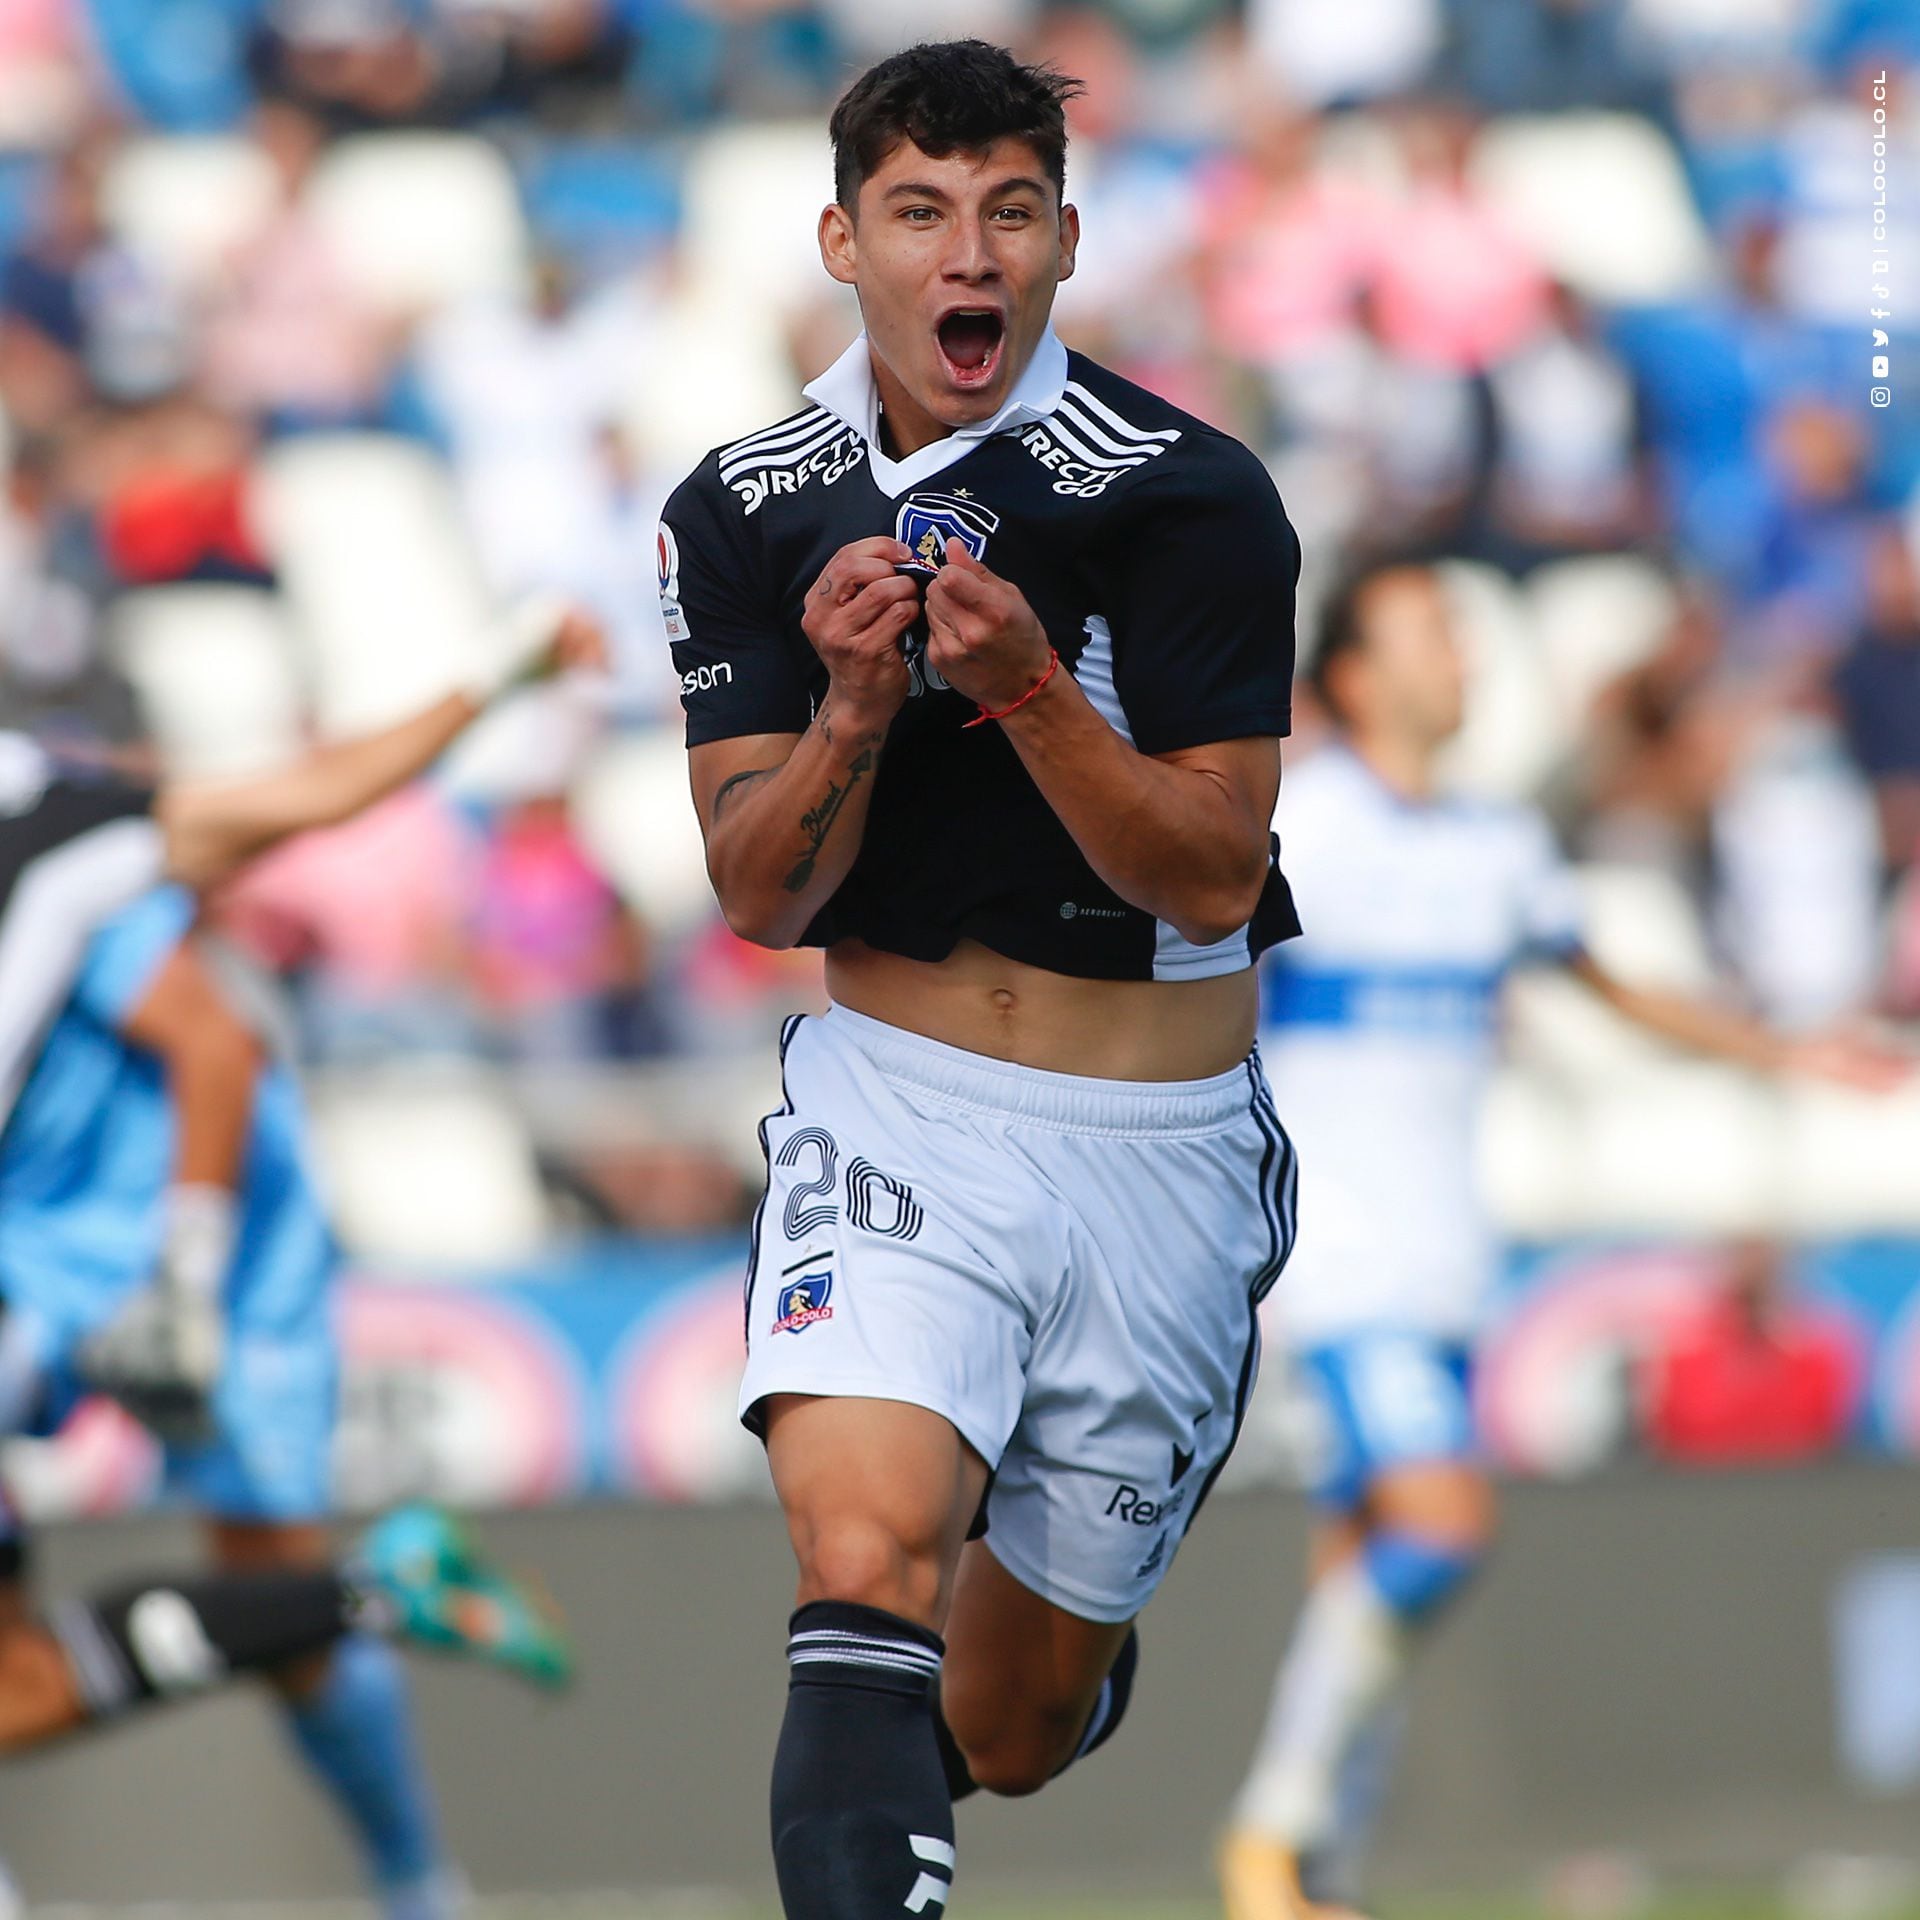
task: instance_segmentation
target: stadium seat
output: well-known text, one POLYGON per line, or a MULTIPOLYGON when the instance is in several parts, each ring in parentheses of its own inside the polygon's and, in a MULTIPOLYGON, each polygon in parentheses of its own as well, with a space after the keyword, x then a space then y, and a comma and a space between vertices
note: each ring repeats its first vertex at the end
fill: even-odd
POLYGON ((319 730, 333 736, 391 722, 453 685, 491 614, 444 467, 413 443, 373 434, 304 437, 278 445, 267 458, 260 494, 261 512, 306 646, 319 730))
POLYGON ((814 234, 820 207, 833 195, 830 169, 817 126, 802 123, 724 127, 701 138, 689 158, 683 180, 684 241, 675 297, 664 314, 653 362, 674 367, 674 379, 646 382, 632 394, 628 412, 637 437, 667 466, 690 464, 715 444, 759 428, 795 408, 799 399, 784 329, 793 316, 822 296, 822 276, 814 234))
POLYGON ((1578 1094, 1562 1075, 1511 1066, 1496 1077, 1483 1110, 1478 1145, 1479 1180, 1482 1193, 1503 1236, 1520 1241, 1543 1241, 1560 1235, 1582 1210, 1578 1094))
POLYGON ((1594 862, 1577 868, 1585 940, 1590 950, 1612 970, 1634 983, 1710 992, 1715 978, 1704 927, 1688 891, 1670 874, 1652 866, 1594 862))
POLYGON ((575 819, 586 848, 635 911, 658 935, 670 939, 695 932, 710 923, 716 910, 697 819, 688 794, 685 745, 681 728, 671 725, 627 733, 606 745, 586 768, 573 789, 575 819))
POLYGON ((519 291, 527 278, 529 246, 515 182, 504 156, 484 140, 457 134, 417 132, 360 136, 340 143, 321 164, 308 189, 310 209, 369 298, 391 313, 409 314, 465 298, 519 291))
POLYGON ((1593 697, 1606 684, 1653 654, 1676 612, 1677 599, 1670 582, 1658 567, 1628 554, 1561 561, 1538 569, 1525 589, 1562 725, 1575 730, 1583 724, 1593 697))
POLYGON ((1715 1235, 1774 1233, 1783 1228, 1782 1135, 1773 1091, 1735 1070, 1693 1063, 1650 1066, 1608 1082, 1582 1105, 1577 1131, 1580 1171, 1575 1212, 1563 1225, 1567 1233, 1715 1235))
POLYGON ((1780 1157, 1788 1230, 1809 1238, 1920 1233, 1920 1084, 1883 1097, 1801 1081, 1783 1089, 1783 1150, 1780 1157))
POLYGON ((1571 746, 1571 736, 1560 720, 1525 601, 1504 573, 1475 563, 1451 562, 1443 571, 1468 656, 1469 674, 1466 722, 1445 756, 1442 775, 1453 790, 1491 797, 1519 797, 1535 793, 1571 746))
POLYGON ((146 259, 160 264, 180 284, 197 287, 210 279, 233 249, 256 231, 273 206, 277 190, 273 168, 262 149, 238 137, 182 136, 134 139, 116 153, 102 188, 105 214, 114 231, 146 259))
POLYGON ((316 1141, 337 1232, 350 1255, 363 1262, 387 1263, 430 1275, 504 1266, 538 1252, 549 1222, 529 1137, 515 1110, 484 1073, 451 1061, 402 1073, 327 1077, 315 1083, 313 1105, 316 1141))
POLYGON ((284 760, 301 745, 304 701, 292 638, 283 609, 272 595, 245 587, 209 585, 160 587, 124 596, 113 612, 110 643, 119 666, 133 684, 166 766, 172 773, 215 777, 252 772, 284 760))
POLYGON ((1477 183, 1529 241, 1550 271, 1590 300, 1612 303, 1650 303, 1675 298, 1705 283, 1712 263, 1711 243, 1697 215, 1678 156, 1665 136, 1647 120, 1627 115, 1600 113, 1502 117, 1491 122, 1474 149, 1473 169, 1477 183))

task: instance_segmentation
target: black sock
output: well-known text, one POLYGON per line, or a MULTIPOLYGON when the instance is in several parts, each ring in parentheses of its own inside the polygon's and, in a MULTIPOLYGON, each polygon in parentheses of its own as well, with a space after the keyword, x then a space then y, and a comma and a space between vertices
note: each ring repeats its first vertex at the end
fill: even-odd
POLYGON ((57 1604, 48 1614, 48 1626, 65 1650, 86 1704, 95 1718, 111 1717, 149 1700, 198 1693, 236 1674, 271 1669, 324 1649, 359 1623, 363 1600, 341 1575, 331 1570, 273 1570, 137 1581, 82 1600, 57 1604))
MULTIPOLYGON (((1054 1777, 1104 1744, 1114 1734, 1129 1705, 1139 1658, 1138 1630, 1130 1630, 1100 1691, 1079 1744, 1054 1777)), ((965 1757, 936 1703, 934 1730, 950 1798, 956 1803, 978 1791, 965 1757)))
POLYGON ((774 1763, 771 1806, 776 1871, 786 1920, 859 1920, 902 1912, 929 1915, 946 1904, 954 1866, 954 1825, 934 1732, 933 1700, 944 1646, 939 1636, 889 1612, 850 1603, 816 1602, 796 1610, 790 1622, 788 1704, 774 1763))

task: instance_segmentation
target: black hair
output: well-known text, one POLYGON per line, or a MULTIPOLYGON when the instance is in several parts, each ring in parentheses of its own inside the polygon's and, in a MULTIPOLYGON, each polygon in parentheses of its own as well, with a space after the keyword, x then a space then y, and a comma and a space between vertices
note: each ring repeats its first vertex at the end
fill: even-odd
POLYGON ((1345 719, 1331 690, 1333 670, 1338 660, 1358 652, 1368 639, 1362 608, 1372 588, 1383 578, 1405 572, 1432 572, 1437 557, 1428 551, 1411 549, 1372 552, 1350 564, 1335 582, 1320 608, 1316 643, 1306 674, 1307 683, 1322 707, 1338 722, 1345 719))
POLYGON ((1082 83, 1047 66, 1021 64, 1009 50, 975 39, 920 43, 876 63, 851 84, 834 108, 829 128, 834 154, 836 200, 851 213, 861 186, 904 140, 935 157, 982 151, 1004 137, 1025 141, 1035 149, 1058 194, 1064 195, 1066 134, 1064 103, 1085 91, 1082 83))

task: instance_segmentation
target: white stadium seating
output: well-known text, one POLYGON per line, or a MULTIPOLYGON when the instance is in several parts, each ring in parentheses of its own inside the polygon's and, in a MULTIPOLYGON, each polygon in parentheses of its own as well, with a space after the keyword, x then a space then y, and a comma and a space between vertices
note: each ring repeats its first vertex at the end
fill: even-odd
POLYGON ((118 664, 132 682, 167 769, 177 774, 218 777, 254 772, 282 761, 301 746, 304 700, 294 644, 282 606, 270 593, 236 586, 179 584, 126 595, 113 611, 110 644, 118 664))
POLYGON ((360 1263, 390 1262, 411 1274, 495 1268, 528 1257, 540 1249, 549 1223, 529 1135, 511 1103, 484 1073, 459 1062, 437 1062, 391 1073, 327 1077, 316 1082, 313 1102, 316 1142, 335 1227, 347 1251, 360 1263))
POLYGON ((1571 747, 1571 731, 1562 725, 1525 599, 1505 574, 1477 563, 1449 562, 1443 574, 1469 664, 1466 722, 1444 756, 1442 776, 1452 789, 1488 797, 1521 797, 1534 793, 1571 747))
POLYGON ((214 277, 227 255, 255 232, 272 209, 278 191, 272 166, 262 149, 239 137, 156 136, 131 141, 116 153, 103 182, 103 210, 112 229, 148 263, 159 265, 183 285, 198 286, 214 277))
POLYGON ((1513 223, 1552 273, 1589 299, 1615 303, 1648 303, 1672 298, 1703 285, 1714 260, 1709 238, 1695 209, 1678 155, 1664 135, 1648 121, 1622 114, 1589 113, 1506 117, 1491 123, 1475 146, 1474 179, 1513 223))
POLYGON ((260 507, 309 658, 317 721, 322 734, 332 736, 390 722, 449 689, 469 663, 493 610, 486 598, 445 468, 423 449, 394 437, 355 434, 308 437, 280 444, 267 458, 260 507))
POLYGON ((606 744, 584 770, 573 789, 574 819, 584 844, 634 910, 660 935, 672 939, 697 931, 711 922, 715 911, 702 840, 688 788, 686 753, 681 728, 672 725, 624 734, 606 744))
POLYGON ((337 144, 318 168, 308 188, 308 205, 367 297, 384 310, 404 315, 472 297, 513 293, 524 285, 529 267, 529 242, 511 169, 499 149, 476 137, 448 133, 410 132, 359 136, 337 144))

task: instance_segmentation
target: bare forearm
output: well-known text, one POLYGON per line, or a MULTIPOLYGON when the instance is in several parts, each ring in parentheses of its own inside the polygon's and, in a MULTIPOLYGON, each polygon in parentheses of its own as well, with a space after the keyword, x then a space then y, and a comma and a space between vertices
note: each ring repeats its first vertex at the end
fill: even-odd
POLYGON ((479 707, 468 694, 454 693, 399 724, 362 737, 314 749, 289 766, 255 778, 221 782, 184 782, 163 792, 158 811, 166 835, 169 867, 175 878, 195 887, 212 886, 248 859, 292 834, 345 820, 421 775, 475 718, 479 707))
POLYGON ((1267 863, 1267 833, 1248 822, 1223 785, 1209 774, 1165 763, 1137 752, 1100 716, 1071 677, 1057 673, 1044 691, 1001 723, 1039 789, 1094 870, 1122 899, 1170 923, 1195 944, 1209 944, 1247 923, 1264 882, 1267 863))
POLYGON ((1595 962, 1583 959, 1575 964, 1574 973, 1620 1014, 1648 1032, 1690 1052, 1760 1071, 1776 1071, 1787 1063, 1789 1049, 1781 1037, 1740 1012, 1689 995, 1629 985, 1604 972, 1595 962))
POLYGON ((728 924, 742 937, 773 949, 792 946, 847 875, 859 850, 888 721, 875 713, 863 712, 829 692, 809 729, 782 766, 738 774, 718 789, 707 844, 708 868, 728 924))

